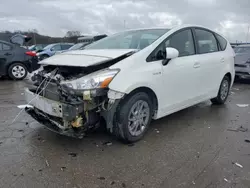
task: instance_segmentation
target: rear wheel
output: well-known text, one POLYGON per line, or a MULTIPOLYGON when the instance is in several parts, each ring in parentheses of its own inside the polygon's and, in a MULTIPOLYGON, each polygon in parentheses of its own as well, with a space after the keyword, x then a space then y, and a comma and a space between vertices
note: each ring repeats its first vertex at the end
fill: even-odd
POLYGON ((217 97, 212 99, 211 100, 212 103, 218 105, 224 104, 228 97, 230 90, 230 80, 228 76, 225 76, 222 81, 220 87, 217 97))
POLYGON ((8 69, 8 75, 11 79, 16 80, 22 80, 26 77, 28 72, 26 66, 21 63, 15 63, 11 65, 8 69))
POLYGON ((128 143, 139 141, 145 134, 148 128, 152 118, 153 109, 153 105, 151 100, 149 96, 145 93, 143 92, 139 92, 125 99, 124 100, 118 108, 117 113, 117 121, 113 123, 115 126, 113 131, 117 137, 128 143))

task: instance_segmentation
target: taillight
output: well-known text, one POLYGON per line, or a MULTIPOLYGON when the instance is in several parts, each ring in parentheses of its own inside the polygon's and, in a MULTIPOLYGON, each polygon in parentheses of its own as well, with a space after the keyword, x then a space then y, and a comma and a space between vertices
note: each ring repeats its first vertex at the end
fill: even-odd
POLYGON ((27 51, 29 52, 25 52, 26 55, 34 57, 36 56, 36 53, 31 51, 27 51))

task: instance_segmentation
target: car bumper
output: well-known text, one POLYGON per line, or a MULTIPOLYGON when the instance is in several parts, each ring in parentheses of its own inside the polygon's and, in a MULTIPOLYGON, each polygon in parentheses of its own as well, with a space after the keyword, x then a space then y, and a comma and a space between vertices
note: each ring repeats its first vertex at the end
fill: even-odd
POLYGON ((84 126, 83 126, 79 129, 74 129, 71 125, 72 123, 76 121, 76 116, 77 118, 79 114, 83 113, 83 105, 74 105, 63 103, 49 99, 35 93, 27 88, 25 90, 25 98, 29 106, 25 108, 25 111, 32 117, 50 130, 59 134, 72 137, 81 138, 85 135, 84 126))
POLYGON ((250 77, 250 68, 246 67, 245 68, 241 67, 235 67, 235 74, 236 78, 245 79, 249 79, 250 77))

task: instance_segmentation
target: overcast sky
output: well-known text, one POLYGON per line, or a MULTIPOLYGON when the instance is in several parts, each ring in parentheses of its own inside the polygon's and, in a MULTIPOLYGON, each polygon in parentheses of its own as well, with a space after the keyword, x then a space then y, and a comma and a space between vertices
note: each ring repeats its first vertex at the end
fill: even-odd
MULTIPOLYGON (((78 0, 2 0, 0 7, 0 24, 2 30, 20 30, 37 29, 39 33, 54 36, 64 36, 68 30, 78 30, 85 34, 105 33, 109 34, 126 29, 142 27, 166 27, 170 28, 182 24, 197 24, 206 26, 219 32, 226 36, 231 41, 241 40, 245 42, 247 37, 247 33, 250 22, 250 0, 158 0, 78 0)), ((248 38, 250 39, 250 33, 248 38)))

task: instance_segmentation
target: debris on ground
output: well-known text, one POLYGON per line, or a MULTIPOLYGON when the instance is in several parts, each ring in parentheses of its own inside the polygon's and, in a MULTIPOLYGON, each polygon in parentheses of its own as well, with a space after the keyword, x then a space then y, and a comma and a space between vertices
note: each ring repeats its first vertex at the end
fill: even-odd
POLYGON ((47 160, 45 160, 47 167, 49 167, 50 166, 47 160))
POLYGON ((231 92, 231 94, 235 94, 235 92, 231 92))
POLYGON ((230 131, 239 132, 247 132, 248 130, 248 129, 243 127, 243 126, 238 127, 240 128, 234 129, 229 128, 226 130, 230 131))
POLYGON ((66 169, 66 167, 61 167, 61 171, 65 171, 66 169))
POLYGON ((122 187, 125 188, 126 188, 126 184, 124 183, 122 183, 122 187))
POLYGON ((40 172, 42 172, 42 169, 37 170, 40 172))
POLYGON ((195 185, 195 183, 196 182, 192 181, 192 184, 195 185))
POLYGON ((115 183, 115 181, 113 181, 109 184, 112 185, 116 184, 115 183))
POLYGON ((24 130, 18 130, 18 132, 24 132, 24 130))
POLYGON ((224 181, 228 182, 230 181, 225 178, 224 179, 224 180, 224 181))
POLYGON ((105 177, 98 177, 98 179, 103 180, 105 180, 105 177))
POLYGON ((241 168, 242 168, 244 167, 240 164, 236 162, 237 163, 232 163, 241 168))
POLYGON ((72 157, 77 157, 77 153, 68 153, 68 155, 70 155, 72 157))
POLYGON ((30 123, 28 122, 24 123, 27 125, 30 123))
POLYGON ((234 90, 239 91, 241 89, 237 88, 233 88, 234 90))
POLYGON ((246 139, 245 140, 246 143, 250 143, 250 140, 246 139))
POLYGON ((156 133, 159 134, 161 132, 157 129, 155 129, 156 133))
POLYGON ((109 142, 104 142, 103 145, 111 146, 112 144, 112 142, 108 141, 109 142))
POLYGON ((238 107, 244 108, 249 106, 249 104, 237 104, 238 107))

